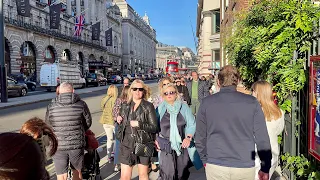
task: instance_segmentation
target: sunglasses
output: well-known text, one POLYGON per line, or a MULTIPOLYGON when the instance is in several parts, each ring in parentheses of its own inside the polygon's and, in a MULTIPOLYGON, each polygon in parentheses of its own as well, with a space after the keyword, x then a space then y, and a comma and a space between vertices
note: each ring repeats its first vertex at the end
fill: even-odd
POLYGON ((167 92, 163 93, 165 96, 177 94, 176 93, 175 91, 169 91, 171 92, 167 92))
POLYGON ((133 91, 138 91, 136 90, 143 91, 144 91, 144 88, 132 88, 133 91))

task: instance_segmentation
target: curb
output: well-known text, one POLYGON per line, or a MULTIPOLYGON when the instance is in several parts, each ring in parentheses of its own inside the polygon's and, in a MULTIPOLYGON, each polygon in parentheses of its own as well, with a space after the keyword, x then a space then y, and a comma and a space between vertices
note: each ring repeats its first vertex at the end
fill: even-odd
MULTIPOLYGON (((22 106, 35 103, 44 102, 52 99, 54 98, 44 98, 46 99, 42 99, 28 102, 23 102, 18 104, 14 104, 6 106, 0 107, 0 110, 4 109, 8 109, 9 108, 22 106)), ((78 95, 82 94, 86 94, 94 92, 103 90, 104 89, 100 89, 98 90, 93 90, 88 92, 78 93, 77 93, 78 95)), ((121 86, 117 86, 117 87, 121 87, 122 85, 121 86)), ((104 86, 107 87, 109 86, 104 86)), ((152 85, 151 87, 153 87, 152 85)))

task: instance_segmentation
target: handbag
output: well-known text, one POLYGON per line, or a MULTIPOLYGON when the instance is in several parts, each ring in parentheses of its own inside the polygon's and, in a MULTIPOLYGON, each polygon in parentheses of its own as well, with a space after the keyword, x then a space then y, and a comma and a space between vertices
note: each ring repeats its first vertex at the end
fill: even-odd
POLYGON ((159 145, 161 151, 166 152, 164 153, 172 154, 173 152, 171 145, 171 142, 169 140, 159 136, 158 135, 156 139, 159 145))

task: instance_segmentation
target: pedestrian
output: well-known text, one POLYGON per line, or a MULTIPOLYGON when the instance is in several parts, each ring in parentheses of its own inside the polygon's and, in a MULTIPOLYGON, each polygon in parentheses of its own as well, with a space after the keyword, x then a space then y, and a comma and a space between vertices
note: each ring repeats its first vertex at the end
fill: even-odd
POLYGON ((92 121, 91 114, 87 105, 78 95, 74 93, 73 85, 67 82, 62 82, 59 87, 59 95, 54 99, 51 102, 48 106, 45 118, 45 122, 53 128, 53 132, 56 134, 58 141, 58 149, 54 156, 53 155, 53 160, 58 180, 67 180, 67 174, 69 161, 74 168, 73 173, 73 179, 82 179, 82 175, 81 170, 83 168, 84 158, 85 136, 85 132, 91 127, 92 121))
MULTIPOLYGON (((278 135, 280 135, 283 131, 285 122, 284 121, 284 112, 280 110, 280 109, 274 102, 272 87, 268 82, 264 81, 258 81, 253 84, 252 89, 252 95, 257 98, 257 99, 261 106, 264 114, 267 127, 268 133, 270 140, 272 154, 271 167, 269 171, 269 178, 272 178, 271 177, 274 172, 276 167, 277 167, 279 158, 280 151, 278 141, 278 135)), ((259 180, 258 176, 258 172, 260 169, 260 160, 259 156, 256 155, 256 162, 255 160, 256 168, 256 180, 259 180)))
POLYGON ((129 78, 125 77, 123 80, 123 87, 129 86, 130 85, 130 81, 129 78))
POLYGON ((255 159, 254 161, 255 145, 256 145, 259 157, 261 161, 261 168, 259 172, 259 176, 260 180, 269 180, 269 171, 271 164, 271 147, 264 115, 259 102, 252 96, 241 93, 236 90, 237 85, 240 79, 239 71, 231 65, 227 65, 222 68, 218 75, 218 84, 221 88, 219 92, 202 100, 196 119, 196 132, 195 139, 196 147, 200 155, 202 162, 206 164, 206 176, 208 180, 254 180, 255 176, 255 159))
POLYGON ((25 134, 30 136, 35 140, 37 141, 40 146, 43 153, 45 160, 47 156, 46 151, 46 147, 50 147, 50 151, 48 155, 51 157, 56 153, 58 145, 58 142, 56 137, 51 127, 48 126, 42 119, 35 117, 33 117, 27 121, 23 124, 21 130, 20 128, 20 133, 25 134))
POLYGON ((113 159, 112 156, 114 140, 114 131, 115 127, 114 125, 115 123, 114 118, 112 113, 116 100, 118 96, 118 90, 116 86, 115 85, 111 85, 108 87, 107 94, 101 101, 100 105, 102 112, 99 122, 102 124, 106 134, 107 140, 107 159, 110 164, 113 159))
POLYGON ((41 151, 40 147, 37 143, 32 137, 25 134, 17 133, 1 133, 0 136, 0 179, 5 180, 49 180, 50 178, 49 173, 47 172, 45 167, 46 161, 41 151))
POLYGON ((182 86, 186 86, 186 81, 184 77, 182 77, 181 79, 180 77, 181 83, 182 86))
POLYGON ((184 103, 180 100, 178 90, 174 84, 170 83, 163 87, 161 93, 164 99, 164 101, 159 105, 158 110, 159 115, 160 127, 161 131, 157 137, 156 144, 157 149, 160 151, 159 159, 160 165, 160 169, 159 180, 173 180, 188 179, 190 174, 189 170, 190 166, 190 160, 195 165, 196 169, 200 169, 203 165, 197 152, 195 146, 191 146, 196 128, 195 118, 187 104, 184 103))
POLYGON ((194 115, 196 115, 198 111, 202 99, 209 95, 209 88, 207 87, 207 83, 204 81, 200 81, 199 78, 198 73, 195 71, 193 71, 191 75, 192 75, 192 81, 187 82, 187 87, 189 92, 189 96, 191 96, 191 103, 190 107, 194 115))
MULTIPOLYGON (((128 98, 129 86, 125 86, 122 90, 122 92, 119 98, 117 98, 114 106, 112 111, 114 120, 116 123, 116 120, 119 115, 120 109, 122 104, 126 103, 128 98)), ((114 150, 114 166, 115 164, 114 171, 117 172, 121 169, 119 168, 121 168, 119 160, 120 142, 117 138, 115 141, 114 150)), ((117 122, 116 124, 115 122, 115 132, 117 132, 119 127, 117 122)))
POLYGON ((166 77, 162 78, 159 82, 158 87, 159 94, 155 95, 156 96, 150 97, 152 98, 148 100, 153 103, 155 109, 156 108, 157 108, 159 104, 160 104, 164 101, 163 100, 162 96, 160 92, 162 91, 162 87, 170 83, 172 83, 175 81, 172 81, 172 79, 168 77, 166 77))
POLYGON ((147 100, 150 95, 150 88, 145 85, 143 81, 139 80, 135 80, 131 85, 129 90, 128 99, 127 103, 122 105, 120 111, 120 116, 117 117, 117 121, 119 124, 119 129, 117 133, 117 137, 120 141, 120 155, 119 159, 121 163, 121 180, 131 180, 133 166, 138 165, 139 175, 139 179, 144 180, 148 180, 148 168, 151 162, 151 158, 153 155, 155 136, 159 129, 156 117, 154 106, 149 102, 147 100), (139 151, 143 149, 143 152, 139 151))
POLYGON ((59 89, 60 83, 58 83, 56 87, 56 94, 58 97, 59 93, 59 89))
POLYGON ((189 95, 188 88, 185 86, 181 84, 181 80, 180 78, 175 81, 178 91, 178 92, 180 95, 180 96, 184 102, 185 101, 188 105, 191 105, 191 100, 189 95))

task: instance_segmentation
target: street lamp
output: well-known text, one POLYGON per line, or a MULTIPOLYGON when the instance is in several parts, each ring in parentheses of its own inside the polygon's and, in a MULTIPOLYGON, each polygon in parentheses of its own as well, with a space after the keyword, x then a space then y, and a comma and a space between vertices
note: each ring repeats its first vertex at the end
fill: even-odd
POLYGON ((4 24, 3 7, 3 0, 0 0, 0 74, 1 92, 1 102, 7 102, 8 100, 7 83, 7 77, 6 72, 4 51, 5 47, 4 42, 5 42, 4 35, 4 24))

